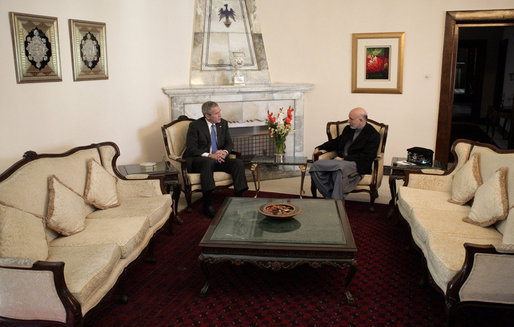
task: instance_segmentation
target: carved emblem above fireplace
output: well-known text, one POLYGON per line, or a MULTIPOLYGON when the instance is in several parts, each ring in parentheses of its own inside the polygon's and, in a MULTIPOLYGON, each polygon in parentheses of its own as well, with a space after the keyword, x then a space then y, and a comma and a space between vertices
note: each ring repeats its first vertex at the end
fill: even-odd
MULTIPOLYGON (((256 11, 255 0, 196 0, 195 15, 193 31, 194 35, 191 65, 190 86, 176 87, 164 87, 163 92, 170 98, 170 121, 177 119, 181 114, 193 118, 201 118, 201 105, 207 101, 215 101, 220 105, 223 117, 232 129, 241 128, 262 136, 266 125, 267 111, 275 113, 282 107, 286 108, 291 107, 295 108, 293 127, 295 132, 288 137, 286 144, 286 155, 303 155, 304 149, 304 93, 312 89, 313 84, 271 84, 265 50, 256 11), (244 62, 238 68, 243 76, 244 85, 233 85, 234 68, 230 60, 233 52, 244 53, 244 62), (227 19, 231 22, 230 26, 226 25, 227 19)), ((233 130, 233 135, 241 135, 240 131, 233 130)))

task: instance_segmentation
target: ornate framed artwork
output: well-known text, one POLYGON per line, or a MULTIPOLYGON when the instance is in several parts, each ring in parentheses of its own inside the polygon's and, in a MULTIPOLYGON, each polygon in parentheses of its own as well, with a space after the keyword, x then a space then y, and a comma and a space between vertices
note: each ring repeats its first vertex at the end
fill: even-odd
POLYGON ((104 23, 69 19, 71 45, 73 68, 73 75, 74 81, 87 80, 108 79, 107 53, 106 44, 106 24, 104 23))
POLYGON ((352 34, 352 93, 392 93, 401 94, 403 86, 403 68, 404 50, 405 32, 397 33, 362 33, 352 34))
POLYGON ((11 35, 12 35, 14 55, 16 70, 17 83, 43 82, 52 81, 62 81, 59 51, 58 28, 57 17, 52 17, 10 12, 11 35))

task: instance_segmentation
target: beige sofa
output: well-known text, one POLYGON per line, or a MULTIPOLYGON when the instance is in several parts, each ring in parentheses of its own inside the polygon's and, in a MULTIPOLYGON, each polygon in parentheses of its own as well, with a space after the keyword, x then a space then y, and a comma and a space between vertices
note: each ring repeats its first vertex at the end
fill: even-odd
POLYGON ((163 227, 172 213, 172 198, 163 192, 163 182, 157 179, 128 180, 121 176, 115 168, 119 150, 115 143, 106 142, 75 148, 63 154, 37 154, 31 151, 26 153, 24 158, 0 175, 0 320, 17 324, 23 322, 56 322, 71 326, 81 325, 85 314, 98 304, 115 285, 127 266, 137 258, 149 244, 155 233, 163 227))
POLYGON ((490 145, 460 139, 455 142, 452 148, 456 162, 452 169, 439 175, 426 173, 408 174, 405 185, 399 188, 397 205, 399 211, 409 226, 413 240, 423 254, 432 281, 444 293, 451 318, 453 309, 466 305, 490 305, 505 306, 512 309, 514 300, 514 151, 502 151, 490 145))

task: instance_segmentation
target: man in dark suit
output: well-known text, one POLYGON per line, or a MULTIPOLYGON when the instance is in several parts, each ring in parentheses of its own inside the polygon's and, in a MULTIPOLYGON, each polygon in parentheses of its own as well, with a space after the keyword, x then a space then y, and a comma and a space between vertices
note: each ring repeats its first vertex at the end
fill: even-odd
POLYGON ((248 189, 243 161, 237 159, 229 158, 229 154, 233 148, 233 143, 230 135, 227 121, 221 118, 221 110, 218 104, 209 100, 201 106, 204 117, 190 123, 187 135, 186 143, 186 147, 183 157, 186 161, 188 171, 195 173, 200 173, 200 177, 203 196, 203 213, 212 218, 216 212, 211 203, 211 193, 215 188, 215 184, 213 174, 216 171, 222 171, 231 174, 233 181, 235 196, 242 196, 243 192, 248 189))
POLYGON ((380 136, 373 126, 367 124, 367 112, 362 108, 358 107, 351 110, 349 114, 348 125, 338 137, 332 140, 326 142, 315 148, 314 154, 318 154, 320 150, 333 151, 337 151, 337 156, 332 160, 318 160, 311 167, 309 172, 316 187, 325 198, 342 199, 355 188, 362 177, 362 175, 371 173, 373 161, 377 153, 380 141, 380 136))

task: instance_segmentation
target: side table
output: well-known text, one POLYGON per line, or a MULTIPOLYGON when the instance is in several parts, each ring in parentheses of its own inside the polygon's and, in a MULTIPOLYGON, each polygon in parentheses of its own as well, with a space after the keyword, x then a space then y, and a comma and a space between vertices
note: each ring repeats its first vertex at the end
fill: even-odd
POLYGON ((427 165, 407 164, 406 163, 407 158, 399 157, 392 157, 391 169, 389 179, 389 184, 391 196, 390 205, 395 205, 397 196, 396 183, 397 180, 405 180, 406 172, 419 172, 425 169, 432 169, 436 170, 439 169, 443 169, 441 164, 438 160, 434 160, 431 166, 427 165))
POLYGON ((165 189, 168 194, 172 194, 173 204, 173 213, 179 224, 183 223, 182 219, 178 215, 178 205, 180 194, 180 186, 178 178, 178 171, 166 161, 159 162, 156 162, 154 166, 149 167, 138 164, 120 165, 118 169, 122 175, 127 176, 137 174, 144 174, 161 179, 163 182, 165 189))
POLYGON ((251 170, 256 193, 254 198, 257 198, 260 188, 260 172, 259 165, 289 165, 298 166, 301 171, 300 198, 302 198, 302 196, 305 192, 303 188, 306 169, 307 167, 307 157, 284 156, 282 157, 256 156, 252 158, 250 170, 251 170))

